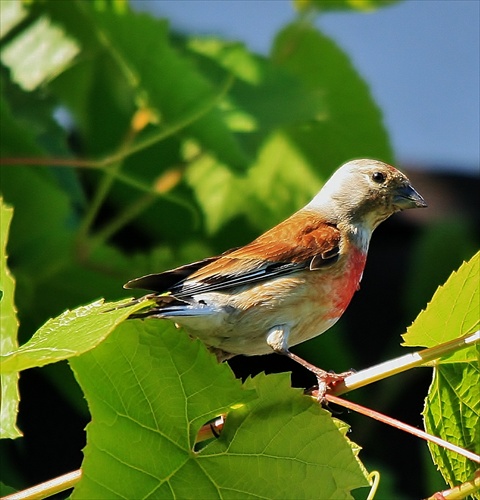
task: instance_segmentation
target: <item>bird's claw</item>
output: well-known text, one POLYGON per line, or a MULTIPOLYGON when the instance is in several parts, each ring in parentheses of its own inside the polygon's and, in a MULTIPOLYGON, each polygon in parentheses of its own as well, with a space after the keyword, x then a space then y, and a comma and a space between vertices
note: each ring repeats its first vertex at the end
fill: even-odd
POLYGON ((341 385, 345 379, 347 377, 355 373, 353 370, 348 371, 337 374, 333 372, 328 372, 319 369, 314 372, 316 376, 317 380, 317 386, 309 390, 306 392, 316 398, 319 403, 325 402, 325 397, 327 393, 332 392, 334 393, 337 387, 341 385))

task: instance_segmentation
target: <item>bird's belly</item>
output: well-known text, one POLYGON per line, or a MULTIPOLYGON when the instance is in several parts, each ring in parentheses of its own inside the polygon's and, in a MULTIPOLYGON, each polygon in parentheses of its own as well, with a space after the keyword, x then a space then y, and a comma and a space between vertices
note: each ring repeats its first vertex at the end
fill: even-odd
POLYGON ((359 252, 352 252, 350 259, 335 269, 329 268, 316 271, 306 271, 286 277, 280 277, 261 283, 228 292, 218 292, 205 294, 195 298, 210 304, 215 304, 216 311, 210 315, 174 319, 186 328, 190 334, 199 338, 208 345, 233 354, 259 355, 272 352, 266 341, 269 329, 283 325, 290 330, 288 341, 289 346, 298 344, 321 334, 335 324, 347 307, 353 295, 358 288, 366 258, 359 252))

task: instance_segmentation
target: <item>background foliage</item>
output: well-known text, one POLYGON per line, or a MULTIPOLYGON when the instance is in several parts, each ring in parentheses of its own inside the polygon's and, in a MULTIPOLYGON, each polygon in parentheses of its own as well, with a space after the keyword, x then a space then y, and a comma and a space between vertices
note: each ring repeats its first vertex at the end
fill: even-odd
MULTIPOLYGON (((16 280, 15 304, 18 309, 20 344, 28 340, 49 318, 102 297, 113 301, 127 296, 121 285, 132 277, 169 268, 244 244, 306 203, 339 164, 354 157, 372 157, 395 162, 379 108, 345 53, 308 22, 307 3, 322 11, 329 2, 297 2, 302 15, 278 33, 268 58, 251 53, 240 43, 209 37, 193 37, 173 31, 167 20, 136 13, 123 1, 68 2, 3 0, 0 4, 1 62, 0 153, 7 160, 1 171, 1 190, 6 201, 16 209, 8 243, 9 263, 16 280)), ((374 267, 367 268, 361 298, 355 299, 345 320, 329 334, 298 349, 313 362, 338 371, 367 365, 398 352, 399 336, 450 271, 472 255, 478 243, 469 221, 441 221, 424 229, 399 218, 375 236, 370 260, 379 264, 381 277, 374 279, 374 267), (439 248, 438 242, 455 238, 455 250, 439 248), (388 277, 381 266, 388 265, 388 277)), ((22 373, 19 425, 26 437, 1 445, 2 480, 19 488, 80 467, 88 409, 66 362, 22 373)), ((437 488, 416 442, 405 439, 393 458, 378 443, 399 438, 386 430, 381 441, 370 424, 349 417, 354 429, 354 439, 366 448, 363 461, 381 469, 385 478, 394 469, 396 495, 423 496, 437 488), (413 462, 422 477, 409 483, 413 462)), ((415 426, 430 375, 426 373, 417 396, 406 383, 393 382, 364 391, 365 400, 382 402, 382 411, 404 415, 415 426)), ((232 360, 233 371, 243 378, 261 371, 294 371, 293 384, 307 388, 314 380, 278 356, 232 360)), ((82 363, 102 352, 99 348, 72 363, 82 385, 82 363)), ((337 8, 365 8, 365 2, 335 2, 337 8)), ((384 4, 370 0, 369 8, 384 4)))

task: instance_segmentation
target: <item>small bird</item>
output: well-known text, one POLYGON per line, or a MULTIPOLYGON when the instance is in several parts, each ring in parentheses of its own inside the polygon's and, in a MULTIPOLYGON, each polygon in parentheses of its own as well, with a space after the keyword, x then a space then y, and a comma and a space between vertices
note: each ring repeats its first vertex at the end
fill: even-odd
POLYGON ((323 389, 347 375, 328 373, 290 352, 289 347, 310 339, 324 332, 337 322, 346 309, 361 281, 372 233, 377 226, 395 212, 405 209, 427 206, 424 200, 411 185, 407 177, 395 168, 383 162, 369 159, 358 159, 344 164, 336 171, 310 203, 245 246, 158 274, 150 274, 130 281, 123 286, 129 289, 141 288, 155 292, 138 300, 154 299, 156 305, 132 316, 169 319, 186 329, 189 334, 202 340, 221 362, 237 355, 261 355, 274 351, 288 356, 314 372, 323 389))

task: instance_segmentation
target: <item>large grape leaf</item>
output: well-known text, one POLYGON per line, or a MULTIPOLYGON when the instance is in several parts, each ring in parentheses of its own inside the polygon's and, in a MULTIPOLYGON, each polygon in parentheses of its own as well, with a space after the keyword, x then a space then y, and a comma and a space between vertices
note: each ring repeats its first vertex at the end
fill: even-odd
MULTIPOLYGON (((467 450, 480 454, 480 400, 479 396, 480 378, 480 347, 478 343, 438 360, 435 364, 433 378, 425 404, 423 415, 427 431, 467 450)), ((452 274, 445 284, 438 288, 426 309, 422 311, 404 336, 405 345, 430 347, 478 331, 480 319, 479 252, 452 274)), ((452 487, 470 480, 478 465, 466 458, 429 442, 429 446, 433 459, 445 479, 452 487)))
POLYGON ((291 389, 288 374, 258 376, 242 387, 226 364, 220 365, 199 341, 189 339, 187 335, 168 323, 153 321, 126 321, 103 343, 94 350, 69 361, 89 403, 92 419, 87 428, 87 445, 84 451, 83 477, 73 494, 73 499, 90 498, 300 498, 317 498, 320 491, 322 498, 351 498, 350 489, 368 485, 356 456, 357 451, 345 437, 345 427, 337 426, 329 414, 298 389, 291 389), (224 412, 228 412, 224 429, 219 438, 200 449, 195 448, 195 438, 201 425, 224 412))
MULTIPOLYGON (((13 209, 4 205, 3 198, 0 197, 0 356, 18 347, 17 337, 18 323, 14 301, 15 281, 7 266, 7 259, 6 248, 10 224, 13 214, 13 209)), ((18 389, 18 372, 1 375, 0 399, 1 403, 0 414, 0 437, 13 438, 20 437, 21 433, 16 425, 16 418, 18 411, 19 396, 18 389)))

